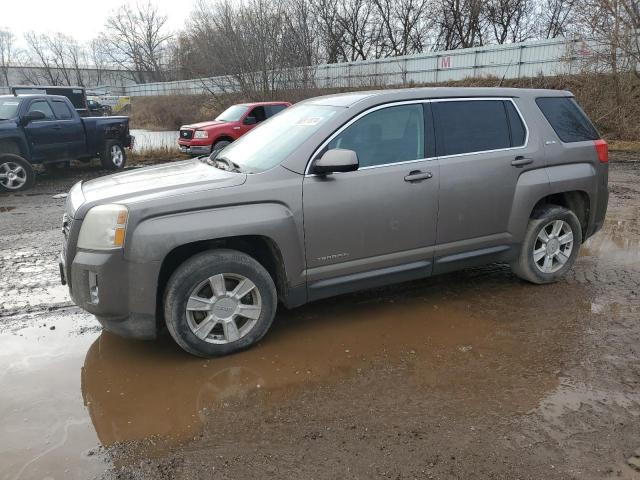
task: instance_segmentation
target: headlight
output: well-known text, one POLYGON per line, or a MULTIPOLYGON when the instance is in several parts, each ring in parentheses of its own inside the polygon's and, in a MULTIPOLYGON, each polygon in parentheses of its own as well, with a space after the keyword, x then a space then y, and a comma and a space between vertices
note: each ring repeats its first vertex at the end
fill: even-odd
POLYGON ((208 133, 207 131, 197 130, 195 132, 194 138, 197 139, 201 139, 208 138, 208 133))
POLYGON ((82 224, 77 244, 78 248, 97 250, 107 250, 123 248, 128 217, 128 208, 122 205, 110 204, 93 207, 89 210, 82 224))

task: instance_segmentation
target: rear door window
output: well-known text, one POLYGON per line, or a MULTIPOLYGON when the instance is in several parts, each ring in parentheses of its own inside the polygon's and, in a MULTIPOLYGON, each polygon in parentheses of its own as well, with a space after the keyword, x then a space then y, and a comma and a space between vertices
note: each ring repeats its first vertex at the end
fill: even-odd
POLYGON ((536 99, 536 103, 562 142, 569 143, 582 141, 595 140, 601 138, 593 125, 572 97, 541 97, 536 99))
POLYGON ((465 100, 463 101, 443 101, 433 102, 438 150, 438 155, 443 156, 502 149, 511 147, 511 133, 503 100, 465 100))
POLYGON ((519 147, 524 146, 526 139, 526 130, 522 120, 517 110, 512 101, 503 101, 506 109, 509 122, 511 137, 511 147, 519 147))
POLYGON ((54 114, 48 102, 44 100, 38 100, 33 102, 32 102, 29 108, 28 112, 30 113, 36 111, 42 112, 46 116, 45 120, 55 120, 54 114))
POLYGON ((53 100, 52 104, 54 113, 57 119, 62 120, 69 120, 73 118, 71 111, 65 102, 53 100))
POLYGON ((270 105, 266 107, 268 117, 271 117, 278 113, 286 108, 286 106, 284 105, 270 105))

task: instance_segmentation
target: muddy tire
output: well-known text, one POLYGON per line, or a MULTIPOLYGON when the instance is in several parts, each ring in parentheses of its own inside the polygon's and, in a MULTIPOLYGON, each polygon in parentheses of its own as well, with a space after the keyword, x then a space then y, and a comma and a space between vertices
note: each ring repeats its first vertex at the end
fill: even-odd
POLYGON ((215 143, 212 147, 210 158, 213 159, 216 157, 220 150, 221 150, 230 144, 231 142, 227 140, 220 140, 215 143))
POLYGON ((18 155, 12 154, 2 154, 0 157, 0 191, 5 192, 17 192, 25 190, 33 186, 35 177, 32 166, 25 159, 18 155))
POLYGON ((101 155, 101 163, 103 167, 108 170, 122 170, 126 163, 127 158, 126 153, 120 142, 113 140, 105 142, 105 147, 101 155))
POLYGON ((250 256, 234 250, 221 249, 200 253, 184 262, 170 277, 164 295, 164 311, 167 328, 174 340, 187 352, 202 357, 222 356, 245 349, 259 341, 271 327, 277 306, 277 297, 275 285, 272 278, 263 266, 250 256))
POLYGON ((515 275, 524 280, 537 284, 553 283, 557 281, 573 266, 582 242, 582 232, 580 222, 573 212, 563 207, 552 205, 547 205, 535 211, 529 222, 518 259, 510 265, 515 275))

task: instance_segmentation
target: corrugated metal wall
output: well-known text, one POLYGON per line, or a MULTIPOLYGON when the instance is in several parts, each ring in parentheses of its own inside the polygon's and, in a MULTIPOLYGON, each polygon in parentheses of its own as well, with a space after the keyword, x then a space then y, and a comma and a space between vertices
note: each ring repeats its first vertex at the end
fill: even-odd
MULTIPOLYGON (((311 67, 272 72, 273 81, 281 88, 293 88, 305 85, 323 88, 336 87, 386 86, 430 83, 476 77, 490 76, 510 78, 529 77, 540 75, 549 76, 577 72, 591 56, 596 45, 592 42, 580 40, 553 39, 546 40, 436 52, 366 61, 318 65, 311 67)), ((124 87, 124 94, 131 96, 146 96, 161 95, 217 93, 230 92, 240 90, 236 80, 230 77, 213 77, 215 78, 170 82, 141 84, 124 87)))

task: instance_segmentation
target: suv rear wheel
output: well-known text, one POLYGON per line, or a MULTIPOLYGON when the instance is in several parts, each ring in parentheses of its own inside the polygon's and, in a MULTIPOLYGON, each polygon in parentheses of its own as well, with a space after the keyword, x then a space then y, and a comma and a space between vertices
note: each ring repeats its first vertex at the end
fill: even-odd
POLYGON ((261 264, 251 257, 238 251, 221 249, 201 253, 184 262, 172 275, 165 290, 164 307, 166 324, 172 337, 186 351, 195 355, 206 357, 226 355, 249 347, 261 339, 270 327, 276 312, 277 302, 276 288, 270 275, 261 264))
POLYGON ((0 156, 0 191, 17 192, 31 187, 34 182, 34 173, 30 164, 23 158, 14 154, 5 154, 0 156))
POLYGON ((573 212, 563 207, 552 205, 547 205, 535 211, 529 222, 525 237, 519 257, 511 266, 513 271, 518 277, 533 283, 540 284, 556 282, 572 267, 578 254, 579 248, 582 242, 582 234, 580 222, 573 212))

